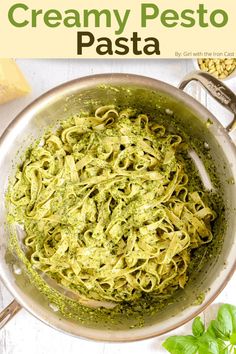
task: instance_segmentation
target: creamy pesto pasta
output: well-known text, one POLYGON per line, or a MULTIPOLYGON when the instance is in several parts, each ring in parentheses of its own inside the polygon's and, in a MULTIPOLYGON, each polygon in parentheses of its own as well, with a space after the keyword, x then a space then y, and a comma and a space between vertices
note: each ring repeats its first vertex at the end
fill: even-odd
POLYGON ((189 187, 189 178, 183 157, 180 153, 187 148, 180 135, 168 133, 157 119, 151 119, 145 114, 138 114, 132 109, 120 110, 113 106, 104 106, 97 109, 94 115, 88 116, 80 114, 61 122, 58 130, 45 133, 41 141, 30 147, 22 164, 17 170, 15 182, 9 187, 9 196, 12 207, 10 212, 13 220, 24 227, 25 235, 24 243, 32 266, 55 280, 61 285, 90 299, 118 302, 139 300, 145 293, 152 293, 162 297, 170 296, 176 289, 184 287, 188 279, 188 270, 193 250, 212 240, 211 222, 216 218, 215 212, 206 204, 203 191, 194 190, 189 187))

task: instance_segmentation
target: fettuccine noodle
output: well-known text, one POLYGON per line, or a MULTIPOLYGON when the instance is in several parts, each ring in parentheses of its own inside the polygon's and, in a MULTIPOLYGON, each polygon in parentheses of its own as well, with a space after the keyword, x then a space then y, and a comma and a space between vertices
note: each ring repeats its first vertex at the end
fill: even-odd
POLYGON ((45 133, 42 144, 36 143, 28 150, 24 161, 17 171, 15 183, 10 188, 9 194, 13 209, 11 213, 17 223, 23 225, 26 235, 24 242, 33 267, 45 273, 63 286, 92 299, 118 302, 138 300, 145 293, 154 293, 161 296, 172 294, 176 289, 184 287, 188 278, 187 273, 191 258, 191 251, 212 240, 211 222, 216 217, 215 213, 203 200, 204 192, 190 190, 184 160, 181 156, 182 142, 181 136, 167 133, 164 127, 144 114, 137 114, 131 109, 120 111, 113 106, 99 107, 93 116, 75 116, 61 123, 60 128, 55 132, 45 133))

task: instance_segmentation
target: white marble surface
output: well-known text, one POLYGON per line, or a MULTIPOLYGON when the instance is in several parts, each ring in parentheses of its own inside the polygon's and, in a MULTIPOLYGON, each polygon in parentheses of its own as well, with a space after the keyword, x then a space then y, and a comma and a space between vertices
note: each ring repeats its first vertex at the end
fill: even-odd
MULTIPOLYGON (((148 76, 162 80, 177 86, 185 74, 193 70, 193 66, 192 61, 163 60, 69 60, 18 60, 19 65, 32 86, 32 94, 26 97, 0 106, 0 135, 14 117, 29 103, 35 98, 49 89, 68 80, 87 75, 108 72, 124 72, 140 74, 148 76)), ((153 353, 158 354, 165 352, 161 348, 161 344, 166 336, 136 343, 120 344, 98 343, 75 338, 69 336, 58 332, 48 327, 33 317, 22 309, 8 325, 0 331, 0 354, 63 354, 67 353, 74 354, 80 353, 107 354, 116 354, 120 353, 124 354, 135 353, 149 354, 153 353)), ((198 99, 204 104, 225 124, 232 115, 223 109, 217 104, 199 87, 195 85, 191 85, 187 91, 198 99)), ((225 302, 236 304, 235 294, 236 284, 236 277, 235 275, 225 289, 214 303, 225 302)), ((0 309, 4 308, 12 299, 11 295, 0 282, 0 309)), ((232 79, 226 83, 236 94, 236 79, 232 79)), ((191 326, 192 325, 188 324, 178 330, 178 333, 189 333, 191 326)))

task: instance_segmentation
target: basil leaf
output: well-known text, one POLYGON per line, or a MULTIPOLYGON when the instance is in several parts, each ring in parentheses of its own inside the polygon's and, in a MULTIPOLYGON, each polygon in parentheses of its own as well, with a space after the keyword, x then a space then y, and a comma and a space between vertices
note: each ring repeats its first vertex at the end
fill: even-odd
POLYGON ((236 354, 236 333, 236 306, 224 304, 219 309, 216 320, 212 320, 206 331, 203 323, 200 317, 195 318, 192 325, 192 331, 194 336, 174 336, 169 338, 163 343, 163 347, 173 354, 228 354, 233 352, 236 354))
POLYGON ((199 316, 195 318, 192 325, 192 332, 195 337, 199 337, 202 336, 205 330, 205 327, 200 317, 199 316))
POLYGON ((229 348, 228 341, 227 343, 220 339, 217 339, 218 346, 220 354, 226 354, 230 353, 229 348))
POLYGON ((219 338, 223 340, 229 340, 230 334, 230 332, 228 332, 226 326, 218 321, 219 320, 212 320, 211 323, 211 327, 213 330, 215 334, 215 337, 219 338))
POLYGON ((197 339, 193 336, 189 335, 187 336, 174 336, 167 338, 163 344, 162 344, 164 348, 168 350, 170 354, 196 354, 198 350, 198 348, 197 339))
POLYGON ((214 321, 211 321, 210 324, 207 329, 206 332, 207 333, 212 337, 215 338, 217 338, 217 336, 214 330, 212 322, 214 321))
POLYGON ((211 337, 216 338, 217 338, 217 335, 216 335, 212 322, 214 321, 211 321, 206 331, 206 333, 208 333, 211 337))
POLYGON ((221 354, 222 352, 219 347, 217 340, 218 339, 216 339, 208 334, 209 333, 204 333, 203 336, 199 337, 198 340, 198 348, 199 346, 198 353, 201 354, 221 354))
POLYGON ((221 306, 218 312, 217 319, 219 325, 218 327, 225 335, 228 334, 228 338, 233 332, 236 332, 236 307, 232 305, 226 304, 225 304, 221 306))
POLYGON ((230 337, 230 342, 232 345, 236 345, 236 333, 233 333, 230 337))
POLYGON ((226 307, 231 316, 232 324, 232 332, 235 333, 236 333, 236 306, 227 304, 226 305, 222 305, 226 307))

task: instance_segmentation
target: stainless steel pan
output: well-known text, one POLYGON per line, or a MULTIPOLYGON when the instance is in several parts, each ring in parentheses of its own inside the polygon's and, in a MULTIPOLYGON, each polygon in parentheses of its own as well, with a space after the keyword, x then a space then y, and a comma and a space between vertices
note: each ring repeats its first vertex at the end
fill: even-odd
POLYGON ((0 315, 0 326, 2 326, 22 307, 47 324, 57 329, 76 336, 105 341, 126 341, 139 340, 163 334, 184 324, 206 308, 217 296, 228 282, 236 267, 236 246, 235 242, 236 226, 236 185, 232 182, 236 181, 236 149, 228 133, 232 130, 236 119, 236 97, 226 86, 206 73, 194 72, 184 79, 179 89, 160 81, 145 77, 127 74, 106 74, 87 77, 69 82, 50 91, 35 101, 19 114, 6 130, 0 140, 0 164, 1 178, 0 193, 1 197, 0 222, 1 231, 0 246, 0 275, 3 282, 12 294, 15 299, 0 315), (215 162, 216 172, 223 186, 223 198, 226 210, 226 224, 223 245, 218 256, 211 259, 201 274, 197 274, 194 280, 187 285, 183 292, 182 301, 168 306, 162 312, 146 322, 143 328, 128 329, 124 326, 118 329, 104 329, 102 325, 87 326, 66 318, 61 320, 60 314, 53 312, 46 300, 34 286, 30 284, 24 273, 18 275, 13 271, 13 267, 5 258, 9 236, 4 225, 6 221, 6 214, 4 196, 9 176, 13 173, 14 165, 18 162, 20 154, 30 143, 32 138, 38 138, 46 127, 59 119, 65 119, 71 114, 76 113, 81 109, 93 109, 98 105, 111 103, 129 106, 135 105, 152 112, 159 105, 161 109, 173 110, 178 117, 187 133, 202 141, 207 141, 212 158, 215 162), (199 81, 209 92, 212 96, 233 113, 233 119, 225 129, 212 114, 198 102, 182 91, 191 80, 199 81), (192 305, 202 292, 206 292, 205 298, 200 305, 192 305), (212 124, 208 126, 209 118, 212 124))

